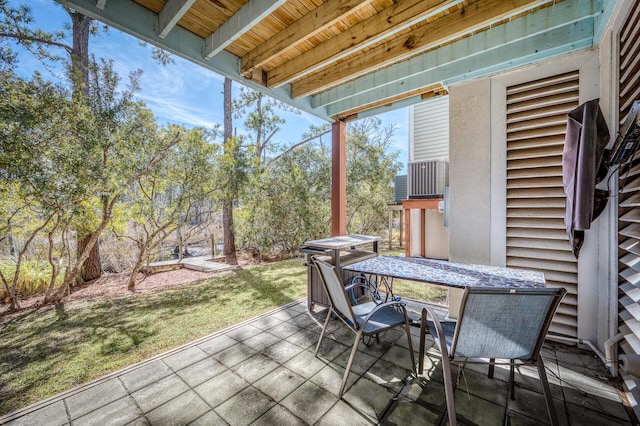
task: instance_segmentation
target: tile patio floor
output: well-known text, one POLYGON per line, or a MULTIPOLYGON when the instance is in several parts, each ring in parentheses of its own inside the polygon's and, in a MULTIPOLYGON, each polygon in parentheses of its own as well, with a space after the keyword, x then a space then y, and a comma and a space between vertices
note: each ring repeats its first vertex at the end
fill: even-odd
MULTIPOLYGON (((325 314, 320 308, 316 314, 308 314, 305 302, 296 302, 145 361, 1 418, 0 424, 17 425, 227 425, 442 425, 447 424, 442 374, 438 355, 430 350, 426 357, 424 375, 416 378, 409 373, 409 359, 406 336, 400 332, 390 332, 368 347, 361 343, 343 400, 336 396, 353 337, 338 321, 332 321, 329 338, 323 342, 319 359, 313 353, 325 314)), ((543 351, 557 411, 562 425, 620 425, 633 424, 599 359, 592 353, 556 345, 546 345, 543 351)), ((456 408, 459 423, 483 425, 546 425, 548 419, 535 369, 522 368, 516 374, 516 400, 508 399, 507 370, 496 368, 495 379, 487 379, 485 367, 467 367, 456 391, 456 408)), ((414 345, 417 350, 418 329, 412 328, 414 345)))

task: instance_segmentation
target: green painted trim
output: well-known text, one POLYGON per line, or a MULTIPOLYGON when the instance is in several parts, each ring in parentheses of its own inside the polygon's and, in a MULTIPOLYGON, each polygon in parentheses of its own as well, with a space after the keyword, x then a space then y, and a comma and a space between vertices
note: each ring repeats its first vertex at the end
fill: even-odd
MULTIPOLYGON (((428 70, 445 66, 461 59, 508 45, 548 32, 556 28, 562 28, 569 24, 591 19, 594 15, 591 0, 567 0, 560 3, 490 29, 467 38, 428 52, 406 61, 395 64, 385 69, 361 77, 352 81, 312 96, 312 107, 319 107, 337 103, 362 94, 368 91, 372 91, 372 98, 386 85, 403 81, 413 75, 421 74, 428 70)), ((546 50, 545 44, 541 44, 536 50, 546 50)), ((405 88, 401 93, 419 88, 415 87, 411 89, 405 88)), ((541 56, 537 55, 530 60, 539 60, 541 56)), ((526 56, 520 63, 526 63, 526 56)), ((432 82, 439 82, 447 77, 432 82)), ((551 40, 554 45, 559 42, 551 40)), ((569 50, 571 44, 567 43, 569 50)), ((589 33, 593 34, 593 28, 589 33)), ((547 43, 546 39, 541 43, 547 43)))
MULTIPOLYGON (((372 86, 376 89, 351 96, 326 107, 330 116, 338 115, 361 105, 365 105, 443 81, 446 85, 520 67, 532 63, 584 49, 592 46, 593 17, 576 24, 572 24, 532 37, 486 51, 476 51, 467 55, 457 55, 453 52, 446 52, 458 59, 437 60, 445 55, 446 50, 460 51, 461 46, 450 45, 451 48, 428 53, 421 58, 424 63, 441 64, 436 66, 426 67, 410 76, 384 85, 372 86)), ((473 44, 473 40, 463 39, 462 44, 473 44)))

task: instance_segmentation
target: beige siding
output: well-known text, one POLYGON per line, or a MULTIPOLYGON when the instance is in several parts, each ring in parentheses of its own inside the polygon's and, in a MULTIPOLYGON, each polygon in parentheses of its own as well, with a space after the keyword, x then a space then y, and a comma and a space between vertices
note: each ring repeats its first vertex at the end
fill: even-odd
POLYGON ((449 159, 449 96, 440 96, 421 103, 414 106, 413 111, 413 154, 412 161, 425 161, 443 159, 449 159))
POLYGON ((577 317, 578 271, 577 262, 571 251, 564 225, 565 201, 562 178, 562 155, 566 125, 566 114, 579 105, 579 73, 576 71, 513 86, 507 88, 507 199, 506 266, 543 271, 548 287, 565 287, 568 292, 558 310, 549 333, 577 338, 577 317))

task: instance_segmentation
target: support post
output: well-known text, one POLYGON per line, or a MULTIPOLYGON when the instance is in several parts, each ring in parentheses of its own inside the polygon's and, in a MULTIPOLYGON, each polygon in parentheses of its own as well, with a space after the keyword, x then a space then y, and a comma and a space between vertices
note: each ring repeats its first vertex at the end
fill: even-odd
POLYGON ((332 191, 331 200, 331 232, 332 236, 346 235, 346 123, 342 121, 337 121, 332 124, 332 176, 331 187, 332 191))

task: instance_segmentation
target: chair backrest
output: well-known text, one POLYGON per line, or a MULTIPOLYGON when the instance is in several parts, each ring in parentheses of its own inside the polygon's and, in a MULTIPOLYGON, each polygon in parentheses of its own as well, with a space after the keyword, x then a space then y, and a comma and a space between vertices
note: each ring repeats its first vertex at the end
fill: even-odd
POLYGON ((527 361, 536 361, 555 311, 567 290, 560 288, 523 289, 491 288, 476 288, 470 287, 465 290, 450 353, 453 359, 474 358, 493 358, 516 359, 527 361))
POLYGON ((350 321, 356 328, 358 323, 353 313, 349 299, 342 282, 334 266, 312 256, 312 261, 316 266, 328 296, 333 309, 337 311, 350 321))

